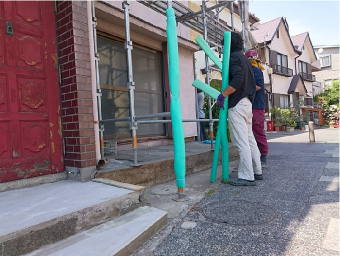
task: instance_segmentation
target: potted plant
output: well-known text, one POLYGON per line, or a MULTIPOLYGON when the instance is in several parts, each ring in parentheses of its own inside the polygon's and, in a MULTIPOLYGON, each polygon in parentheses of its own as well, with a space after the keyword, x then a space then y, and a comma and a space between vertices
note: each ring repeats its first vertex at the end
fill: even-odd
POLYGON ((305 130, 305 122, 304 121, 300 121, 300 128, 302 131, 305 130))
POLYGON ((280 131, 281 125, 281 123, 280 122, 276 120, 275 122, 274 120, 274 130, 276 131, 280 131))
POLYGON ((286 130, 286 128, 291 121, 290 115, 291 113, 289 109, 281 109, 281 120, 282 126, 281 130, 284 131, 286 130))
POLYGON ((300 117, 298 111, 294 108, 290 109, 292 110, 287 110, 289 111, 289 115, 286 119, 287 123, 286 131, 290 132, 293 131, 295 130, 293 129, 297 126, 297 122, 298 122, 300 117))
POLYGON ((297 123, 296 125, 296 122, 294 122, 290 123, 286 128, 286 131, 289 132, 293 132, 295 127, 296 127, 297 123))
POLYGON ((272 118, 274 122, 274 130, 276 131, 280 131, 281 121, 281 109, 276 107, 275 105, 272 109, 271 107, 270 113, 271 111, 272 118))

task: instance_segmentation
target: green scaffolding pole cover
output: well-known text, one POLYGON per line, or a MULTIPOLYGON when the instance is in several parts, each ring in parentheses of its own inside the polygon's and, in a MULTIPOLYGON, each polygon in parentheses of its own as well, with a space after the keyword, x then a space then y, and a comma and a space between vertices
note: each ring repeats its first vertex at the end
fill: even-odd
MULTIPOLYGON (((229 153, 227 133, 227 128, 228 106, 228 97, 226 97, 224 101, 224 108, 220 109, 219 115, 219 124, 221 140, 222 148, 222 180, 229 180, 229 153)), ((229 83, 229 68, 230 54, 231 32, 225 32, 224 35, 223 61, 222 64, 222 93, 226 89, 229 83)))
POLYGON ((181 109, 180 98, 180 84, 179 80, 180 76, 179 69, 178 41, 177 36, 177 29, 175 15, 173 7, 166 10, 167 20, 167 41, 168 45, 169 67, 169 79, 171 96, 170 107, 170 112, 171 116, 173 133, 174 149, 174 167, 176 178, 177 188, 185 188, 185 174, 186 170, 185 155, 185 143, 181 109))
MULTIPOLYGON (((218 129, 216 139, 215 150, 213 156, 213 160, 210 178, 211 182, 215 182, 220 150, 220 144, 222 144, 222 181, 229 180, 229 149, 227 135, 227 124, 228 102, 228 97, 226 97, 224 101, 224 108, 220 108, 218 129)), ((229 81, 229 68, 230 52, 230 48, 231 32, 225 32, 224 37, 223 61, 222 64, 222 92, 227 88, 229 81)))
POLYGON ((219 59, 211 49, 209 45, 207 43, 203 38, 202 36, 198 36, 195 40, 201 48, 208 56, 218 67, 221 71, 222 69, 222 63, 219 59))
POLYGON ((205 83, 198 79, 197 79, 191 84, 198 89, 202 90, 204 92, 208 95, 216 100, 220 93, 219 91, 211 87, 205 83))

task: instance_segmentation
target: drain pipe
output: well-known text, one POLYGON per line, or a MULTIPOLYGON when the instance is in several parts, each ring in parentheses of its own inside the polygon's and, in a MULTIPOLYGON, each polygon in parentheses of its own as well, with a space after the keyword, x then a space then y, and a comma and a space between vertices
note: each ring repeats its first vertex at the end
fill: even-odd
POLYGON ((94 124, 95 144, 96 162, 97 165, 101 158, 100 149, 99 127, 98 110, 97 93, 96 76, 95 55, 94 46, 94 38, 93 31, 95 28, 95 14, 93 11, 93 5, 94 5, 93 1, 87 1, 87 10, 88 22, 89 36, 90 58, 91 78, 92 92, 93 108, 94 124))
POLYGON ((136 136, 137 128, 137 123, 135 118, 135 114, 134 97, 135 84, 133 80, 132 59, 132 48, 133 50, 132 42, 130 39, 130 26, 129 15, 130 5, 129 0, 125 0, 122 5, 122 7, 124 10, 125 22, 125 26, 126 38, 125 47, 127 55, 128 73, 128 83, 127 85, 129 90, 130 108, 130 117, 131 115, 130 124, 130 128, 132 136, 133 146, 134 162, 134 166, 138 166, 137 159, 137 134, 136 136))

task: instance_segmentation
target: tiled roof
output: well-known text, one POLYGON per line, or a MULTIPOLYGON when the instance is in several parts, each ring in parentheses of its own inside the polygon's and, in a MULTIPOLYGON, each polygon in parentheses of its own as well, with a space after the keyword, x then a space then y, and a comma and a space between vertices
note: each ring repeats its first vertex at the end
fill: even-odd
POLYGON ((268 41, 272 39, 277 29, 279 24, 282 19, 282 16, 271 21, 266 22, 262 24, 258 23, 255 23, 251 28, 251 32, 255 39, 256 39, 257 43, 263 43, 264 41, 268 41))
POLYGON ((291 37, 292 43, 293 41, 294 46, 296 45, 298 46, 297 50, 300 51, 302 51, 302 48, 305 41, 306 37, 308 34, 308 32, 304 32, 304 33, 297 35, 291 37))

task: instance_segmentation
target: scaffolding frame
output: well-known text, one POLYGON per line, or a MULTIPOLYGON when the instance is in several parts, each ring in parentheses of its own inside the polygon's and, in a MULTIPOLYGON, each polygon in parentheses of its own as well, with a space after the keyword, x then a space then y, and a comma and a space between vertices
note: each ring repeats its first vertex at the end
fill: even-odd
MULTIPOLYGON (((223 50, 223 46, 222 41, 225 31, 234 31, 234 24, 233 15, 234 11, 233 6, 235 0, 216 0, 215 6, 207 7, 208 0, 202 0, 201 10, 197 12, 193 12, 190 8, 177 1, 167 0, 155 1, 157 0, 136 0, 140 3, 165 16, 166 16, 166 11, 170 6, 174 9, 177 22, 186 26, 202 35, 210 47, 214 47, 220 54, 223 50), (229 26, 220 21, 219 14, 230 4, 231 26, 229 26)), ((122 6, 124 12, 125 26, 125 33, 126 37, 124 46, 127 54, 128 72, 128 80, 127 87, 129 91, 130 116, 128 117, 102 120, 101 105, 101 97, 102 95, 100 87, 98 65, 99 59, 99 55, 97 51, 97 39, 96 26, 97 22, 95 14, 94 0, 92 0, 92 22, 95 58, 97 97, 100 127, 100 148, 101 158, 104 159, 104 122, 129 122, 131 132, 133 147, 133 165, 138 166, 137 128, 139 124, 166 123, 170 123, 172 120, 139 120, 144 119, 160 117, 169 117, 171 112, 165 112, 140 116, 135 116, 134 97, 135 84, 133 80, 132 57, 133 44, 130 38, 130 19, 129 21, 130 0, 123 1, 122 6)), ((209 128, 211 140, 211 150, 214 150, 213 138, 214 140, 213 127, 213 123, 220 120, 212 118, 212 99, 209 95, 208 99, 209 109, 209 119, 183 119, 182 122, 205 122, 209 121, 209 128)), ((210 85, 210 74, 211 70, 219 70, 210 66, 208 57, 205 53, 206 84, 210 85)), ((244 8, 242 8, 241 17, 245 17, 244 8)), ((242 24, 244 30, 244 19, 241 18, 242 24)), ((197 98, 197 89, 195 89, 195 95, 197 98)))

